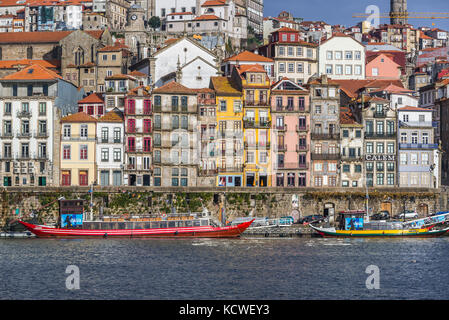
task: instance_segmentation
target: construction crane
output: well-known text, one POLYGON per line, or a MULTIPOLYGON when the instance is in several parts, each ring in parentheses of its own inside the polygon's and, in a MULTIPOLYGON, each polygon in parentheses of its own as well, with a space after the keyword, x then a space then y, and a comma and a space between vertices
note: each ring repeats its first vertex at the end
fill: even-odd
MULTIPOLYGON (((393 14, 387 13, 379 13, 378 19, 379 18, 386 18, 391 19, 389 18, 410 19, 449 19, 449 13, 439 12, 407 12, 403 13, 397 13, 393 14)), ((368 18, 372 16, 372 13, 356 13, 351 17, 356 18, 368 18)))

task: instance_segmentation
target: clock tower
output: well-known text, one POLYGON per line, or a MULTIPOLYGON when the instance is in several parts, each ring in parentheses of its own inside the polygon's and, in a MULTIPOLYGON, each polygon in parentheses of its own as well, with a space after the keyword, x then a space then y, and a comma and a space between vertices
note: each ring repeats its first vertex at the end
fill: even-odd
POLYGON ((126 29, 128 30, 137 31, 141 31, 145 30, 145 11, 141 6, 137 4, 134 4, 129 8, 128 13, 128 24, 126 29))
POLYGON ((145 15, 145 10, 136 2, 129 8, 128 13, 128 22, 125 28, 124 35, 125 33, 125 43, 131 50, 135 54, 134 58, 139 60, 148 56, 147 37, 145 25, 146 25, 145 21, 147 18, 145 15))

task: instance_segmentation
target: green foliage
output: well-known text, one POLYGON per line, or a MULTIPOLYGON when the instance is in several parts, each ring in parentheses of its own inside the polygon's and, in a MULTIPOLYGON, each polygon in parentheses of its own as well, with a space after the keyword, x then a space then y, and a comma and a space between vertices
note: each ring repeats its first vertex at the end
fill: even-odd
POLYGON ((161 21, 159 17, 158 16, 155 16, 151 17, 148 21, 148 25, 154 30, 158 28, 160 28, 161 24, 161 21))

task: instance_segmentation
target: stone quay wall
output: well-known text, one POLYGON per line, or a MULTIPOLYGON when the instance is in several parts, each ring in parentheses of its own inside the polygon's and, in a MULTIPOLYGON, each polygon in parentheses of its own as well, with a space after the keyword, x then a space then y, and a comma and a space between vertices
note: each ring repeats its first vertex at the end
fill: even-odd
MULTIPOLYGON (((278 218, 284 216, 292 216, 296 219, 312 214, 321 214, 333 217, 335 213, 345 210, 365 210, 366 189, 320 188, 223 188, 213 187, 203 188, 199 187, 177 188, 145 187, 105 187, 95 186, 93 192, 93 216, 118 216, 170 214, 174 209, 176 213, 201 212, 206 207, 213 217, 219 219, 221 207, 225 207, 226 220, 231 220, 236 217, 259 217, 278 218)), ((57 221, 59 213, 58 198, 73 199, 85 199, 85 212, 91 211, 89 205, 91 198, 88 188, 76 187, 66 188, 11 188, 0 190, 0 225, 15 219, 27 217, 34 211, 40 223, 52 224, 57 221)), ((393 216, 405 210, 416 210, 422 217, 434 212, 448 210, 448 200, 449 188, 433 189, 385 189, 369 190, 369 206, 372 213, 387 209, 393 216)))

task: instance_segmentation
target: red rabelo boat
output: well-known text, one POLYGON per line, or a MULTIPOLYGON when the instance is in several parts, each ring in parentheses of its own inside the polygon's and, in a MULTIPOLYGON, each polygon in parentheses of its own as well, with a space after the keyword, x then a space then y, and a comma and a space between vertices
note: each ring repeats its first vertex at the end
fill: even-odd
POLYGON ((106 228, 113 226, 112 224, 100 225, 101 229, 92 227, 96 227, 92 222, 90 226, 84 226, 81 228, 60 228, 33 224, 22 221, 17 221, 20 223, 39 238, 101 238, 118 237, 127 238, 150 237, 176 237, 197 238, 201 237, 206 238, 232 238, 239 237, 250 225, 254 220, 233 226, 214 226, 207 224, 199 223, 196 226, 193 220, 190 227, 189 225, 179 227, 179 223, 177 227, 163 227, 169 224, 153 223, 141 226, 141 228, 114 228, 106 228))

